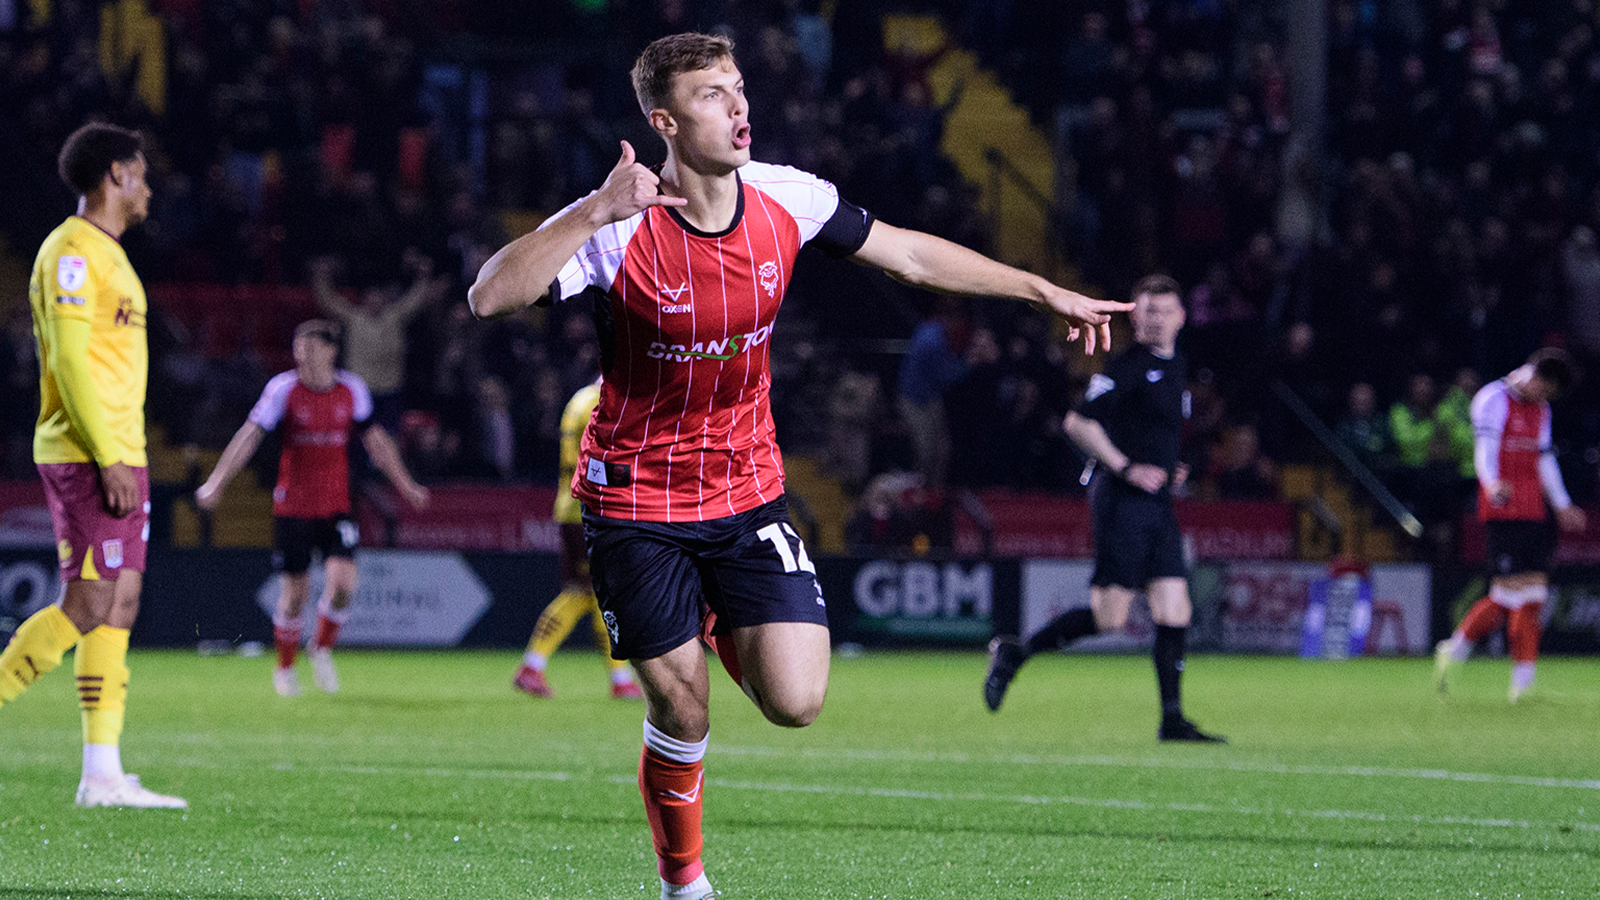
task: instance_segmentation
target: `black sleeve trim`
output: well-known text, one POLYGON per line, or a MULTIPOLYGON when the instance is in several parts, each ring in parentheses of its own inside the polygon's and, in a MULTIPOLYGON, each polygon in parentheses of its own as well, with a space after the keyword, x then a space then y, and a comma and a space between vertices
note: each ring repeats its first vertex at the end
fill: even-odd
POLYGON ((549 307, 560 301, 561 297, 561 287, 559 279, 552 281, 547 293, 538 298, 534 301, 533 305, 537 307, 549 307))
POLYGON ((855 253, 862 247, 871 229, 874 218, 871 213, 846 201, 841 198, 834 213, 813 240, 829 255, 835 257, 844 257, 855 253))

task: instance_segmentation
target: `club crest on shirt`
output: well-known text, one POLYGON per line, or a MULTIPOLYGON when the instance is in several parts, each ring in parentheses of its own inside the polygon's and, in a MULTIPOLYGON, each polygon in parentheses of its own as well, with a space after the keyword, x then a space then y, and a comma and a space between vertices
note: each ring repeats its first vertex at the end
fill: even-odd
POLYGON ((83 256, 65 255, 58 259, 57 276, 58 285, 64 290, 69 292, 76 291, 83 287, 87 278, 87 260, 83 256))
POLYGON ((1151 369, 1146 372, 1147 381, 1153 384, 1161 381, 1164 376, 1163 370, 1157 369, 1151 369))
POLYGON ((776 263, 770 260, 759 264, 758 273, 761 287, 768 293, 769 297, 775 297, 779 279, 779 271, 776 263))

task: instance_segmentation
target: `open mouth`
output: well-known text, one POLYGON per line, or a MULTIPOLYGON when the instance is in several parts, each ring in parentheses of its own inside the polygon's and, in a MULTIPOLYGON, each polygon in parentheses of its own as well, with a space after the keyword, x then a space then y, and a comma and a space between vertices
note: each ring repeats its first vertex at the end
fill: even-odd
POLYGON ((748 148, 751 143, 751 127, 747 122, 736 127, 733 133, 733 144, 736 148, 741 149, 748 148))

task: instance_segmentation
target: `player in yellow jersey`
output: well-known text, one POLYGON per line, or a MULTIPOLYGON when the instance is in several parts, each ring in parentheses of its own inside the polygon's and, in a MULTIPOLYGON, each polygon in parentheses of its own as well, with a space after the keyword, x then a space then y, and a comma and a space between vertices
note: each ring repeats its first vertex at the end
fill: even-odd
POLYGON ((58 666, 66 650, 76 647, 75 666, 84 731, 83 768, 75 803, 85 806, 186 808, 185 800, 152 792, 122 770, 119 747, 129 675, 126 662, 129 631, 137 616, 148 540, 150 511, 144 416, 148 363, 145 292, 118 240, 126 230, 147 218, 150 196, 140 134, 105 124, 88 124, 71 134, 57 160, 61 178, 80 195, 76 214, 52 232, 41 246, 31 276, 29 294, 40 368, 41 408, 34 439, 34 458, 44 483, 65 587, 61 599, 25 620, 0 656, 0 705, 15 699, 38 678, 58 666))
POLYGON ((520 690, 540 698, 553 696, 544 672, 549 659, 582 617, 589 615, 596 641, 609 667, 612 697, 622 699, 635 699, 643 697, 625 662, 611 657, 611 641, 591 583, 583 534, 581 505, 570 493, 577 462, 582 435, 600 398, 600 383, 598 379, 577 391, 564 409, 560 427, 560 470, 553 519, 559 526, 561 541, 559 551, 562 590, 540 615, 512 684, 520 690))

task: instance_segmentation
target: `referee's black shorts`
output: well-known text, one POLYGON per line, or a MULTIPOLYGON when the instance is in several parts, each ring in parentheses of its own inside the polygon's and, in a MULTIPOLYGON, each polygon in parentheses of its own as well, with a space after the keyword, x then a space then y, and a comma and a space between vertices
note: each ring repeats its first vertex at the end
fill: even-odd
POLYGON ((700 522, 664 523, 609 519, 584 510, 583 521, 595 593, 611 636, 613 658, 633 660, 656 658, 699 636, 705 608, 717 614, 717 635, 735 628, 782 622, 808 622, 827 626, 826 609, 813 566, 797 533, 790 525, 786 497, 781 497, 740 514, 700 522))
POLYGON ((1090 584, 1096 587, 1111 586, 1142 591, 1150 581, 1161 578, 1187 578, 1188 572, 1183 554, 1181 534, 1169 494, 1151 495, 1109 475, 1101 474, 1092 481, 1089 494, 1095 551, 1095 565, 1090 584))
POLYGON ((1554 523, 1547 518, 1539 520, 1490 520, 1485 523, 1487 558, 1491 577, 1496 577, 1549 571, 1558 539, 1554 523))

